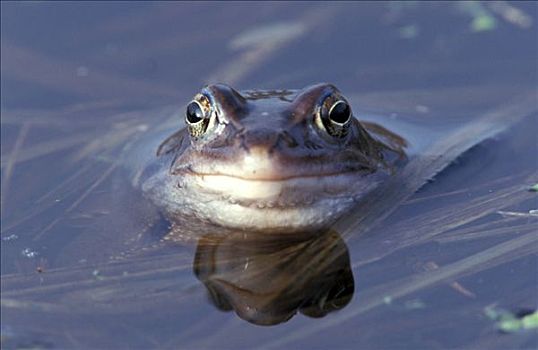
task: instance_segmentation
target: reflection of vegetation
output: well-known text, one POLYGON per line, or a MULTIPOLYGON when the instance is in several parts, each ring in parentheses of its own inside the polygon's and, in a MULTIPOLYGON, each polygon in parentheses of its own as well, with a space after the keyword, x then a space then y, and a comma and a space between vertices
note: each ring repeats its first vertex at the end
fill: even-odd
POLYGON ((419 33, 419 29, 418 25, 417 25, 411 24, 413 25, 408 25, 401 27, 400 27, 399 31, 400 37, 404 38, 405 39, 411 39, 416 37, 419 33))
POLYGON ((497 21, 494 15, 483 5, 479 2, 473 1, 463 1, 457 3, 458 8, 464 13, 471 16, 472 20, 470 24, 470 29, 474 32, 489 31, 494 30, 497 26, 497 21))

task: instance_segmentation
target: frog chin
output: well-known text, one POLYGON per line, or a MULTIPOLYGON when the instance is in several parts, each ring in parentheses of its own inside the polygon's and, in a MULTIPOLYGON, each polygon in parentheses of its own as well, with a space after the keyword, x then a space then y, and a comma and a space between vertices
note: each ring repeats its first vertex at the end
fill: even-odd
POLYGON ((232 203, 228 201, 219 201, 197 202, 193 213, 199 217, 201 213, 210 214, 210 218, 201 218, 210 220, 214 224, 233 229, 275 234, 291 234, 317 231, 328 228, 332 223, 351 208, 355 202, 352 197, 335 199, 321 199, 309 205, 302 205, 282 207, 273 207, 254 205, 247 206, 242 203, 232 203))

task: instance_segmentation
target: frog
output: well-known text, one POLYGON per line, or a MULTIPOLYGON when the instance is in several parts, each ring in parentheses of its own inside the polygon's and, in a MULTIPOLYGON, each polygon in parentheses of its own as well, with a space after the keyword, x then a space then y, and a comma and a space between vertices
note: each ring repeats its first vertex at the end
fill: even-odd
POLYGON ((324 230, 351 210, 382 183, 397 172, 407 161, 406 148, 408 143, 404 138, 376 123, 359 121, 354 115, 349 101, 337 87, 329 83, 313 84, 302 89, 262 90, 237 90, 226 84, 218 83, 204 86, 185 107, 184 126, 164 139, 157 149, 150 163, 136 177, 145 197, 158 206, 169 221, 189 227, 194 221, 211 224, 217 227, 261 233, 294 233, 324 230))

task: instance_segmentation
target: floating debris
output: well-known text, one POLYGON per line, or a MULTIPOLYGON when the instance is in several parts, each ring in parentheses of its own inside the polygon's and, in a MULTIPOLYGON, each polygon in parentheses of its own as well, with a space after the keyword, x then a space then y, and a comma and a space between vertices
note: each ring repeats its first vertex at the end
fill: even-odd
POLYGON ((2 236, 2 241, 12 241, 18 239, 18 235, 14 234, 10 234, 10 235, 3 237, 2 236))
MULTIPOLYGON (((474 293, 466 288, 461 284, 457 281, 453 281, 455 282, 450 283, 450 287, 452 288, 461 294, 465 296, 470 298, 474 298, 476 297, 475 293, 474 293)), ((423 267, 424 270, 429 271, 435 270, 439 269, 439 266, 433 261, 428 261, 423 267)))
POLYGON ((30 248, 26 248, 22 250, 21 253, 24 257, 31 258, 36 258, 39 254, 38 252, 30 248))
POLYGON ((536 192, 538 192, 538 183, 533 185, 529 188, 529 191, 536 192))
POLYGON ((427 306, 426 305, 422 300, 418 299, 411 299, 413 300, 409 300, 404 303, 404 307, 409 310, 423 309, 427 306))
POLYGON ((497 213, 505 217, 538 217, 538 210, 529 210, 528 213, 523 212, 503 211, 497 211, 497 213))
POLYGON ((387 295, 383 297, 383 303, 386 305, 391 305, 389 306, 394 307, 397 309, 413 310, 422 309, 426 307, 426 305, 422 300, 418 299, 419 298, 415 299, 408 300, 402 303, 398 301, 399 302, 395 302, 393 297, 389 295, 387 295))
POLYGON ((487 317, 496 322, 496 326, 498 330, 504 333, 511 333, 531 329, 538 329, 538 310, 530 310, 518 313, 514 313, 504 310, 493 305, 485 307, 484 312, 487 317))
POLYGON ((103 280, 104 278, 104 277, 100 275, 100 271, 96 269, 92 271, 92 275, 94 276, 96 280, 103 280))

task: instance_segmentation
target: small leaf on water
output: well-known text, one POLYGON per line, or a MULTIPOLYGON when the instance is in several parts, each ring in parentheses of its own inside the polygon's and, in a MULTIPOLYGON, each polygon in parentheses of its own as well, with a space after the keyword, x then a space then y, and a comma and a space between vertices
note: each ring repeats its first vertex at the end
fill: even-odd
POLYGON ((538 328, 538 311, 536 310, 531 313, 525 312, 525 315, 518 315, 508 311, 490 305, 484 308, 484 312, 487 317, 492 320, 496 322, 496 327, 501 331, 507 333, 511 333, 528 329, 538 328))
POLYGON ((522 329, 522 324, 521 320, 516 319, 512 317, 506 317, 497 323, 497 326, 501 331, 509 333, 518 331, 522 329))
POLYGON ((524 316, 521 321, 524 329, 529 329, 538 328, 538 311, 536 311, 531 314, 524 316))

